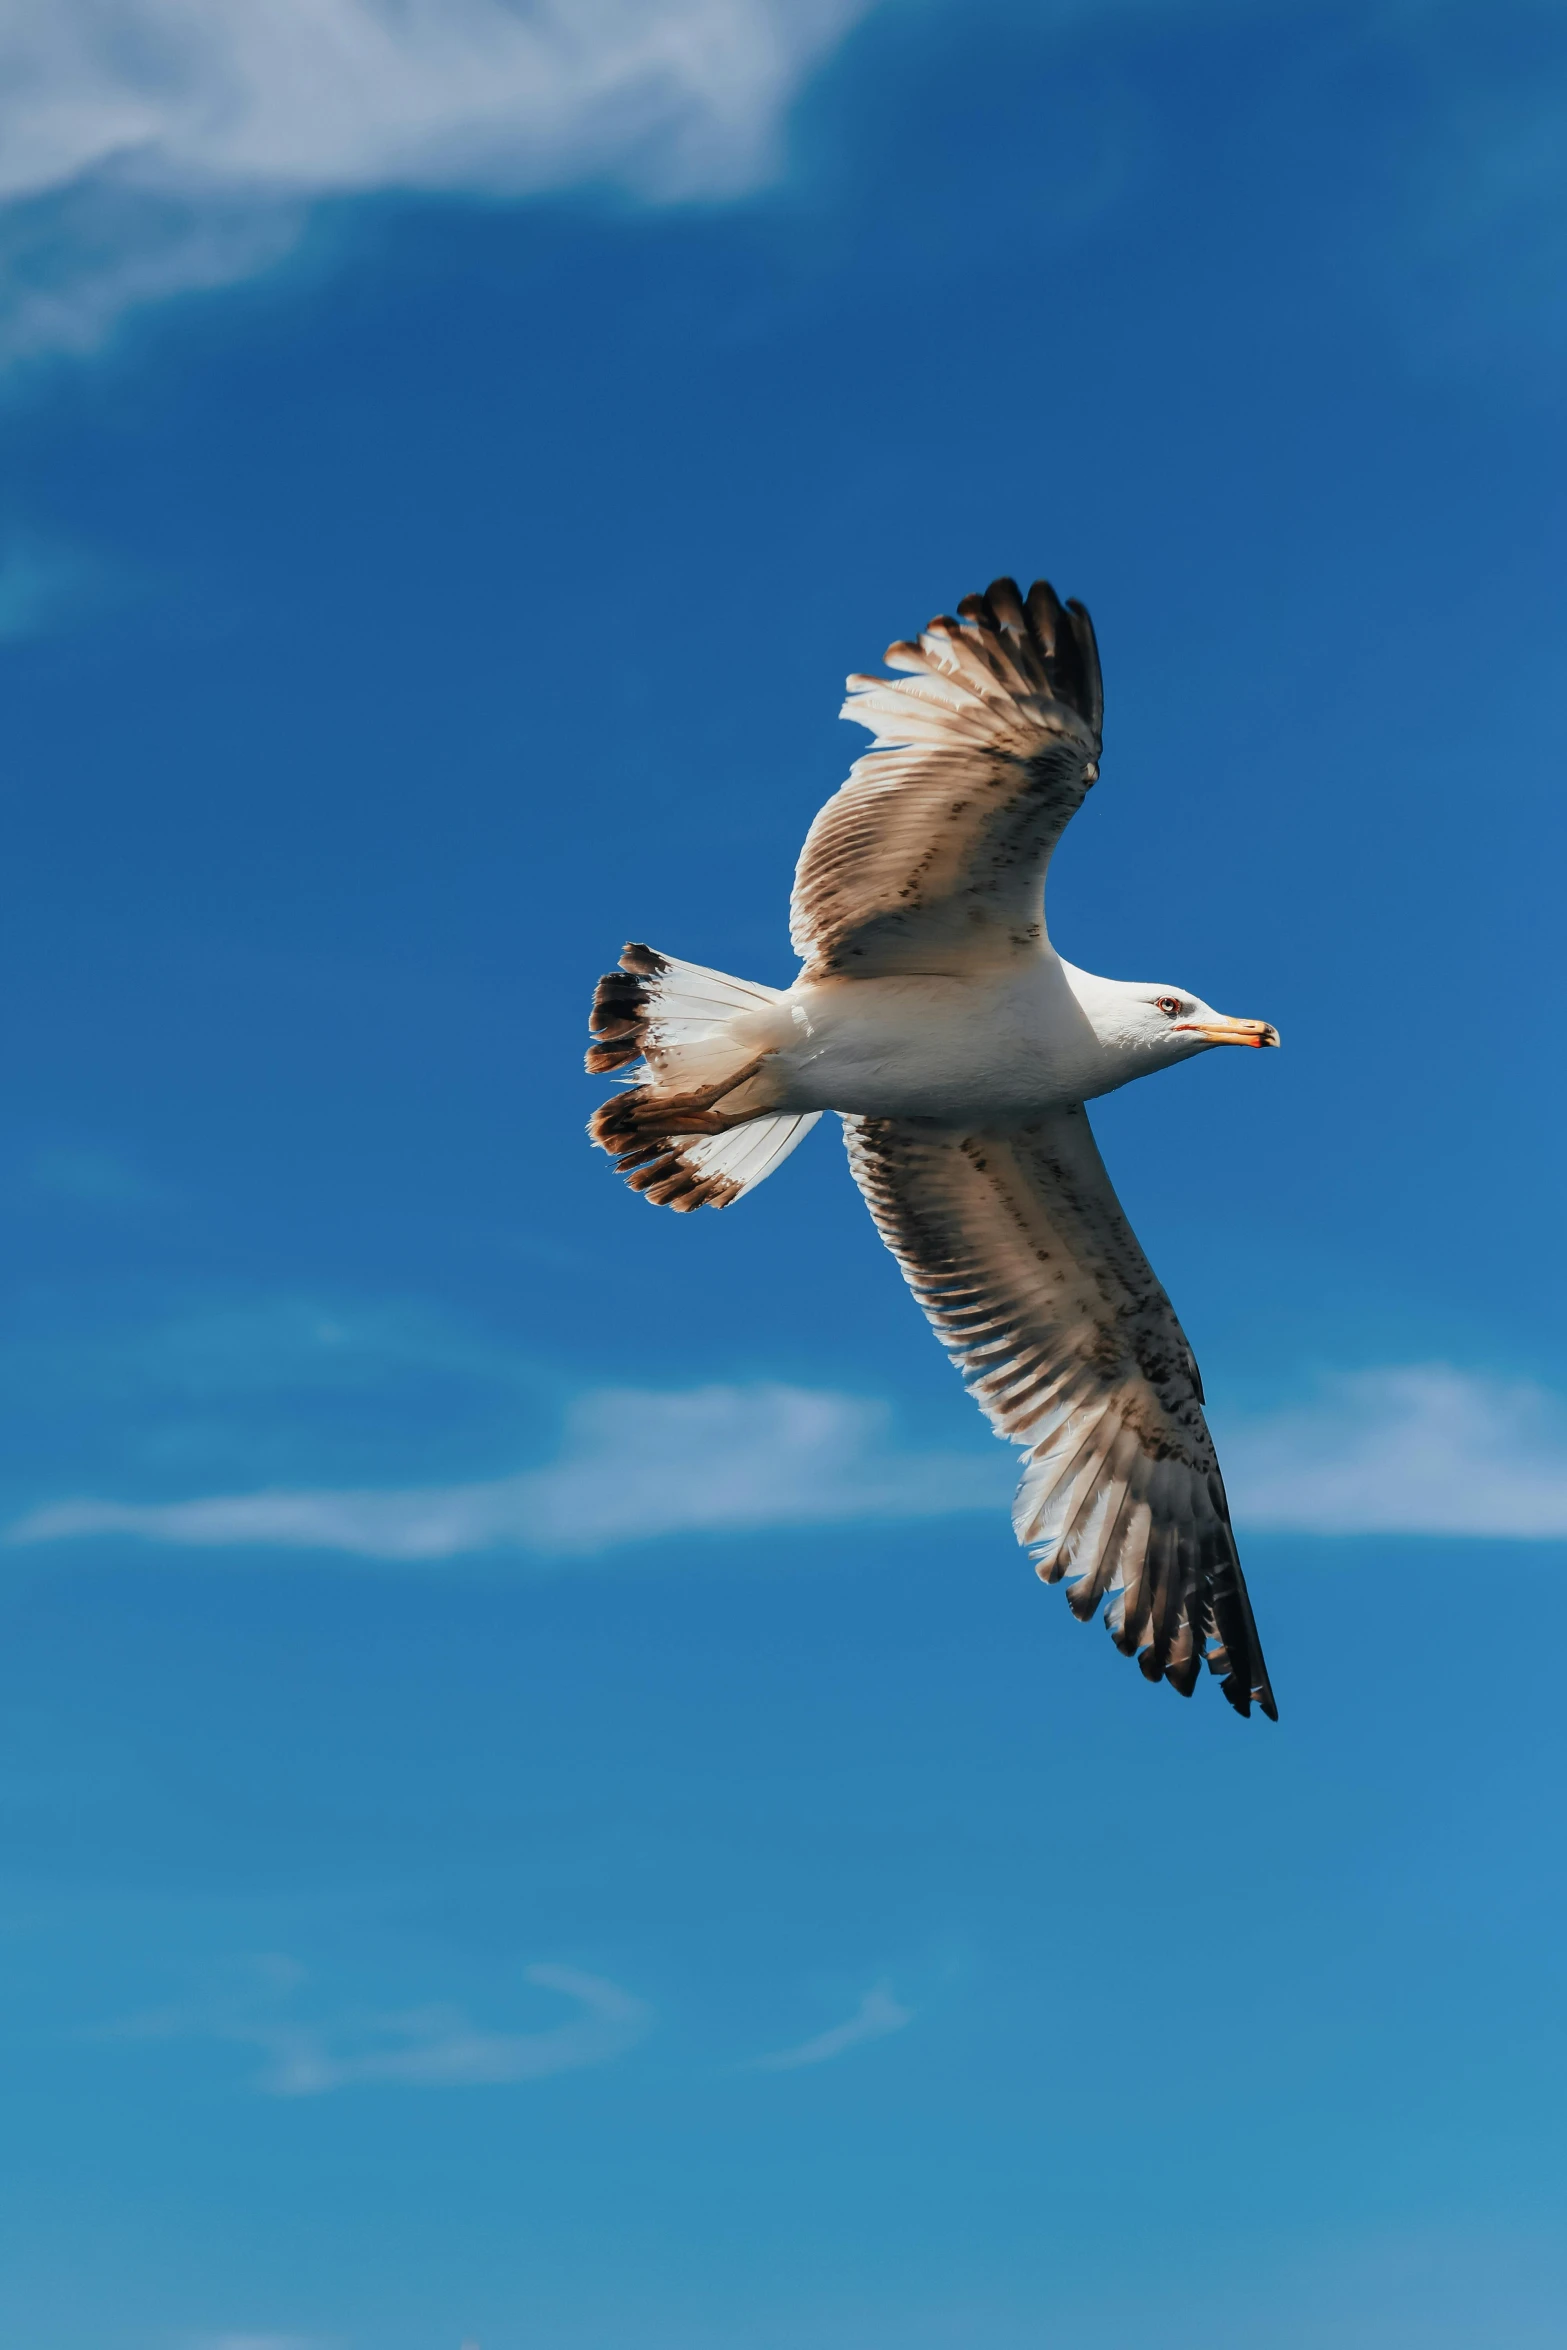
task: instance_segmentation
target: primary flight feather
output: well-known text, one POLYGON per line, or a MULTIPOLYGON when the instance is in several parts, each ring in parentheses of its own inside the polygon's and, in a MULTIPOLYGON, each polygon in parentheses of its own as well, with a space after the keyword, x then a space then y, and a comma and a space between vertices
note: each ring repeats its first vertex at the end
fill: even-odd
POLYGON ((1065 1580, 1072 1612, 1086 1620, 1104 1598, 1111 1635, 1146 1675, 1190 1694, 1206 1661, 1239 1713, 1276 1711, 1241 1570, 1192 1350, 1115 1197, 1083 1104, 1147 1073, 1221 1044, 1277 1045, 1271 1024, 1223 1017, 1183 988, 1100 979, 1063 962, 1044 924, 1044 878, 1056 842, 1098 774, 1103 698, 1094 631, 1084 606, 1003 578, 885 656, 893 677, 851 676, 843 714, 872 729, 875 741, 812 824, 796 870, 790 932, 804 969, 784 992, 629 945, 595 994, 589 1071, 625 1071, 632 1081, 596 1112, 588 1132, 648 1200, 680 1210, 727 1205, 769 1175, 827 1109, 841 1115, 854 1177, 906 1280, 997 1432, 1026 1452, 1013 1523, 1044 1581, 1065 1580))

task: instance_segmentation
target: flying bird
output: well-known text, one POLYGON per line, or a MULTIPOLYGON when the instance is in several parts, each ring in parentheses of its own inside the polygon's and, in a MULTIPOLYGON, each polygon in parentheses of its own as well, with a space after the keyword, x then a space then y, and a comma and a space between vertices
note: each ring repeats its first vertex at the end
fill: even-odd
POLYGON ((1182 986, 1098 978, 1059 957, 1045 930, 1044 883, 1053 848, 1099 774, 1103 697, 1095 634, 1084 605, 1003 577, 884 656, 892 677, 851 676, 842 715, 870 728, 875 740, 810 826, 793 881, 790 936, 804 968, 782 991, 629 944, 595 993, 587 1068, 624 1077, 588 1128, 638 1193, 676 1211, 728 1206, 771 1174, 827 1110, 842 1118, 851 1168, 885 1244, 995 1430, 1025 1453, 1012 1522, 1044 1582, 1064 1580, 1071 1612, 1086 1622, 1102 1601, 1116 1646, 1188 1696, 1207 1662, 1236 1711, 1277 1718, 1190 1345, 1120 1206, 1091 1132, 1085 1102, 1215 1046, 1276 1047, 1270 1023, 1224 1016, 1182 986))

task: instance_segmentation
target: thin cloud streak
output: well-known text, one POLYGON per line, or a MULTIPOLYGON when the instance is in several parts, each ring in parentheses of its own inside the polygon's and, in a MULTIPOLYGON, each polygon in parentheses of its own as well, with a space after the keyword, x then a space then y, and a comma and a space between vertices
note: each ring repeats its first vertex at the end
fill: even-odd
POLYGON ((715 1387, 683 1393, 604 1390, 580 1399, 570 1415, 562 1458, 549 1467, 482 1483, 409 1489, 255 1493, 153 1506, 84 1500, 40 1509, 9 1531, 13 1544, 121 1533, 186 1546, 258 1545, 332 1550, 388 1560, 421 1561, 505 1548, 560 1558, 674 1534, 931 1516, 1006 1505, 1012 1466, 999 1452, 901 1454, 886 1443, 890 1416, 882 1405, 847 1396, 773 1384, 749 1388, 715 1387))
MULTIPOLYGON (((4 1539, 16 1546, 115 1534, 190 1548, 265 1547, 323 1551, 411 1564, 506 1551, 549 1561, 589 1556, 660 1537, 939 1517, 1006 1509, 1017 1456, 1001 1451, 903 1453, 892 1446, 887 1408, 860 1398, 775 1384, 675 1392, 603 1390, 580 1399, 569 1416, 562 1456, 552 1465, 491 1481, 400 1489, 272 1490, 158 1504, 79 1499, 43 1506, 11 1526, 4 1539)), ((1530 1539, 1567 1537, 1567 1402, 1541 1387, 1426 1365, 1368 1370, 1324 1381, 1306 1405, 1218 1429, 1234 1512, 1240 1527, 1318 1534, 1409 1533, 1530 1539)))
POLYGON ((778 2071, 798 2069, 825 2063, 864 2043, 900 2031, 914 2020, 915 2011, 900 2005, 884 1982, 869 1991, 853 2016, 794 2047, 754 2059, 748 2069, 778 2071))
POLYGON ((1241 1525, 1326 1534, 1393 1533, 1533 1539, 1567 1537, 1567 1401, 1536 1384, 1475 1376, 1441 1364, 1366 1370, 1325 1380, 1309 1404, 1221 1432, 1233 1512, 1241 1525))
POLYGON ((254 2085, 266 2095, 298 2099, 367 2084, 430 2088, 489 2087, 531 2081, 608 2062, 635 2047, 653 2027, 653 2010, 614 1982, 569 1967, 539 1964, 523 1971, 527 1983, 575 2002, 581 2012, 548 2030, 524 2033, 489 2031, 474 2025, 461 2008, 443 2004, 408 2010, 351 2014, 319 2023, 296 2020, 281 2010, 303 1981, 303 1972, 287 1957, 269 1956, 250 1962, 246 1979, 233 1993, 196 2007, 165 2010, 115 2026, 113 2037, 144 2040, 213 2039, 260 2049, 267 2060, 254 2085))

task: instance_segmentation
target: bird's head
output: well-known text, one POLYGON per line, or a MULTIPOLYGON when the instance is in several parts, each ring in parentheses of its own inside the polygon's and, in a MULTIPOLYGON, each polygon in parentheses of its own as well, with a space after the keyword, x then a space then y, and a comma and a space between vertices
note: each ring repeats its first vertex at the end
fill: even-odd
POLYGON ((1109 981, 1070 972, 1071 981, 1102 1047, 1118 1058, 1126 1055, 1129 1075, 1167 1066, 1218 1045, 1240 1045, 1254 1048, 1279 1046, 1279 1033, 1270 1023, 1256 1019, 1240 1019, 1221 1014, 1189 991, 1170 984, 1109 981))
POLYGON ((1162 1066, 1217 1046, 1277 1047, 1281 1041, 1274 1025, 1260 1019, 1238 1018, 1218 1013, 1200 998, 1178 987, 1159 984, 1128 989, 1126 1009, 1133 1047, 1149 1053, 1162 1066))

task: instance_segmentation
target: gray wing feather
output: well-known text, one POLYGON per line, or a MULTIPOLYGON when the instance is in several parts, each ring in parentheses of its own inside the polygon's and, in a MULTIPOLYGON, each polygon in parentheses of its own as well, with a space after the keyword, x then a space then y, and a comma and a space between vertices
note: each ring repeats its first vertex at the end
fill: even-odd
POLYGON ((1065 1579, 1072 1612, 1085 1621, 1107 1596, 1106 1622, 1123 1653, 1135 1654, 1145 1675, 1190 1693, 1206 1660, 1236 1710, 1277 1715, 1236 1549, 1191 1347, 1117 1200, 1083 1109, 1073 1107, 1005 1132, 963 1134, 918 1120, 845 1119, 851 1167, 882 1235, 924 1310, 997 1432, 1027 1452, 1013 1522, 1044 1581, 1065 1579))
POLYGON ((799 859, 791 907, 792 943, 815 975, 876 976, 902 971, 963 970, 1034 950, 1044 936, 1043 884, 1052 849, 1097 774, 1103 692, 1092 625, 1081 604, 1062 605, 1046 582, 1036 583, 1025 600, 1006 578, 960 605, 960 619, 939 615, 916 642, 893 644, 885 659, 902 677, 851 676, 843 715, 873 729, 876 743, 814 821, 799 859))

